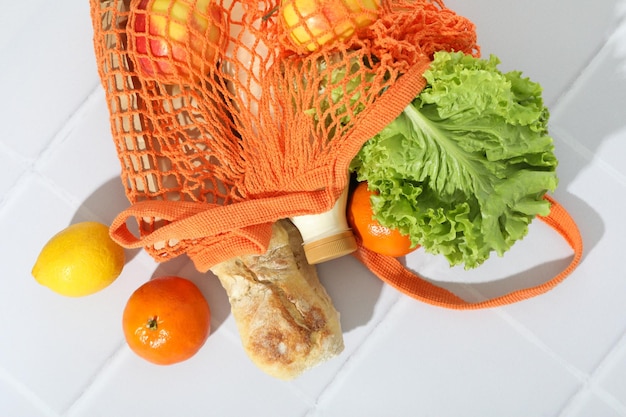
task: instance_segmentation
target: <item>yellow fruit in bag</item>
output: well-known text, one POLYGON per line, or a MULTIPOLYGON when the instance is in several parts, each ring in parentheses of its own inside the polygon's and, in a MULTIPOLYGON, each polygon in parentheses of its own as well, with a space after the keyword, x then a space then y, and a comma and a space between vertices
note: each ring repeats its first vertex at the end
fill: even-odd
POLYGON ((71 225, 54 236, 46 243, 39 255, 32 270, 32 275, 39 283, 64 296, 75 297, 90 295, 107 287, 121 274, 125 261, 124 249, 110 238, 107 225, 96 222, 83 222, 71 225))
POLYGON ((281 4, 283 21, 285 28, 295 45, 301 45, 310 51, 314 51, 324 44, 336 41, 344 41, 354 34, 356 30, 371 25, 378 17, 378 11, 381 5, 379 0, 283 0, 281 4))

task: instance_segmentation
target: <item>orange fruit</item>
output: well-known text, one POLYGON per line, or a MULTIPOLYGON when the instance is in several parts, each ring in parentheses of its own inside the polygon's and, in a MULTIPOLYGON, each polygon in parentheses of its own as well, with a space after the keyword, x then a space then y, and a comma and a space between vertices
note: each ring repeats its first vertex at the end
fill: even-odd
POLYGON ((129 346, 137 355, 150 362, 161 365, 167 365, 181 362, 190 358, 203 346, 210 332, 210 308, 202 293, 194 283, 184 278, 173 276, 167 276, 150 280, 135 290, 128 300, 123 313, 123 329, 125 338, 129 346))
POLYGON ((348 221, 358 240, 360 240, 363 247, 383 255, 395 257, 403 256, 417 249, 417 247, 412 247, 410 239, 407 235, 403 235, 396 229, 392 229, 382 225, 375 219, 370 199, 373 194, 368 188, 367 182, 360 182, 352 193, 349 200, 347 210, 348 221))

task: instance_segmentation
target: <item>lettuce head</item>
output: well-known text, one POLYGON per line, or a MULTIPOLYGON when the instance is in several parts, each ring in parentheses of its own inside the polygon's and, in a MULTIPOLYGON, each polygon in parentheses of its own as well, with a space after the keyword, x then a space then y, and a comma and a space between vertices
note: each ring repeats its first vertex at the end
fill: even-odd
POLYGON ((527 234, 529 224, 538 215, 547 215, 550 209, 548 201, 543 198, 546 192, 554 190, 557 185, 556 166, 553 142, 547 131, 549 112, 543 103, 541 86, 516 71, 503 73, 498 70, 499 60, 494 56, 483 59, 460 53, 438 52, 424 75, 428 85, 393 122, 366 143, 352 162, 351 168, 359 181, 366 181, 376 194, 372 199, 374 215, 385 226, 399 229, 428 252, 445 256, 451 265, 463 264, 468 269, 480 265, 494 252, 501 255, 527 234))

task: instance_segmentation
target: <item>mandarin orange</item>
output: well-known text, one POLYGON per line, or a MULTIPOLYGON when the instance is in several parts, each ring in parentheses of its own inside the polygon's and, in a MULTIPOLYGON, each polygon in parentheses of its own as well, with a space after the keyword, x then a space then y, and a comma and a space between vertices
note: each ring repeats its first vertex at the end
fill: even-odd
POLYGON ((371 203, 371 197, 374 193, 368 189, 368 185, 365 181, 359 183, 352 193, 348 202, 347 211, 348 222, 353 230, 357 238, 361 243, 363 247, 383 255, 395 257, 401 257, 417 249, 417 247, 412 247, 410 239, 407 235, 403 235, 396 229, 388 228, 375 219, 371 203))
POLYGON ((204 344, 210 332, 210 308, 202 293, 194 283, 184 278, 173 276, 167 276, 151 280, 142 285, 130 296, 123 313, 123 327, 124 335, 129 346, 137 355, 150 362, 161 365, 168 365, 184 361, 195 355, 204 344))

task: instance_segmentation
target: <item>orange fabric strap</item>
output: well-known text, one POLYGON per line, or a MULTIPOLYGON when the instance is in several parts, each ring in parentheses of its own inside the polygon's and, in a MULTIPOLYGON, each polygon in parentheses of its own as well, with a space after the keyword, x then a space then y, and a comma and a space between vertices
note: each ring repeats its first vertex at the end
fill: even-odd
POLYGON ((354 255, 382 280, 404 294, 423 302, 437 306, 451 309, 464 310, 490 308, 515 303, 544 293, 553 288, 567 277, 577 266, 581 261, 583 250, 583 244, 579 229, 570 214, 558 203, 552 197, 545 197, 551 204, 551 210, 548 216, 537 216, 543 221, 550 226, 562 236, 574 251, 574 255, 569 265, 561 273, 549 280, 539 285, 517 290, 505 295, 478 302, 468 302, 449 291, 430 282, 410 271, 395 258, 384 256, 361 247, 354 255))

